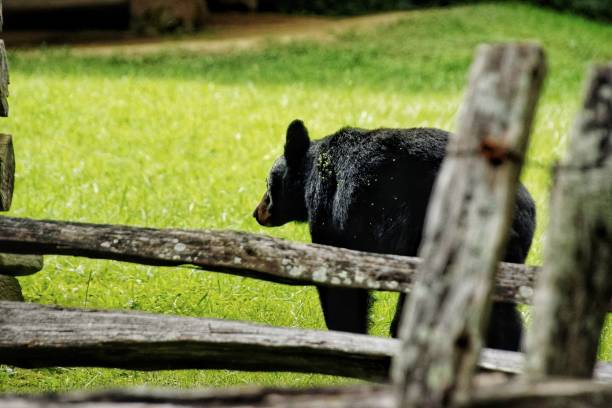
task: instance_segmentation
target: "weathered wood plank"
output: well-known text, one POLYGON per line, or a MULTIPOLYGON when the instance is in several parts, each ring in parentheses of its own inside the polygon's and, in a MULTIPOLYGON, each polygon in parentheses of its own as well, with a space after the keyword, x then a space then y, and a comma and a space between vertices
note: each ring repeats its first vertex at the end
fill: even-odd
POLYGON ((94 403, 96 408, 139 407, 148 408, 166 408, 192 406, 211 408, 233 407, 272 408, 282 407, 305 408, 370 408, 375 407, 384 408, 393 406, 392 399, 388 387, 367 385, 338 388, 297 389, 263 388, 242 388, 194 391, 180 391, 132 390, 91 393, 22 397, 0 397, 0 402, 4 408, 56 408, 69 406, 74 408, 89 407, 94 403))
POLYGON ((11 276, 0 275, 0 301, 23 301, 24 299, 22 293, 21 287, 18 281, 15 277, 11 276))
POLYGON ((14 185, 15 163, 14 153, 12 141, 12 137, 10 135, 0 134, 0 211, 8 211, 10 208, 12 200, 14 185))
POLYGON ((391 355, 397 348, 397 340, 339 332, 291 329, 221 320, 192 318, 117 311, 86 311, 15 302, 0 302, 0 363, 29 368, 62 366, 67 367, 92 366, 147 370, 176 369, 228 369, 252 371, 280 371, 309 372, 344 376, 379 381, 387 379, 391 355))
POLYGON ((466 398, 470 392, 488 318, 497 264, 501 258, 512 216, 519 175, 535 109, 545 72, 544 54, 540 46, 529 44, 490 45, 480 46, 470 72, 469 88, 458 117, 457 138, 451 140, 430 200, 420 255, 423 260, 414 289, 404 311, 401 333, 402 344, 400 352, 394 361, 392 371, 400 407, 444 406, 466 398))
MULTIPOLYGON (((13 302, 0 302, 0 363, 23 367, 92 366, 139 369, 216 368, 267 371, 290 371, 323 373, 375 380, 387 379, 391 359, 399 348, 399 340, 336 332, 291 329, 219 320, 156 315, 138 312, 99 311, 71 309, 13 302)), ((523 359, 522 353, 484 349, 479 364, 483 369, 514 374, 522 373, 523 359)), ((612 365, 603 363, 597 370, 597 379, 612 381, 612 365)))
POLYGON ((42 270, 44 263, 43 257, 39 255, 20 255, 0 253, 0 274, 14 276, 23 276, 30 275, 42 270))
MULTIPOLYGON (((420 262, 418 258, 368 253, 327 246, 294 242, 250 233, 227 231, 151 229, 147 228, 51 221, 39 221, 6 217, 0 217, 0 246, 3 252, 30 254, 81 256, 153 265, 173 265, 190 264, 209 270, 256 278, 281 283, 298 285, 313 284, 401 292, 408 293, 411 288, 414 274, 420 262)), ((521 303, 530 303, 538 268, 516 264, 500 263, 495 299, 521 303)))
POLYGON ((556 380, 552 379, 539 382, 512 382, 496 386, 477 389, 472 400, 460 406, 479 408, 584 408, 588 407, 599 408, 609 408, 612 404, 612 383, 603 384, 590 381, 578 380, 556 380))
POLYGON ((528 342, 530 378, 557 376, 590 377, 595 363, 600 335, 612 289, 612 64, 594 69, 589 80, 583 107, 570 137, 568 153, 559 165, 553 189, 543 271, 536 293, 536 301, 533 313, 533 327, 538 328, 529 332, 528 342))
POLYGON ((5 45, 3 40, 0 40, 0 116, 4 117, 8 117, 9 113, 9 107, 7 99, 9 95, 9 88, 8 88, 10 81, 8 62, 6 50, 5 45))
MULTIPOLYGON (((0 403, 3 408, 56 408, 63 407, 82 408, 86 407, 107 408, 159 408, 190 407, 194 406, 212 408, 276 408, 281 407, 304 408, 395 408, 392 387, 384 385, 360 385, 345 387, 300 389, 260 388, 253 387, 203 390, 159 390, 142 388, 138 389, 72 393, 66 394, 48 394, 36 396, 1 396, 0 403)), ((606 408, 612 405, 612 385, 580 381, 548 381, 534 384, 508 383, 493 387, 484 387, 476 390, 474 399, 459 406, 465 408, 503 407, 522 408, 576 408, 597 407, 606 408)))

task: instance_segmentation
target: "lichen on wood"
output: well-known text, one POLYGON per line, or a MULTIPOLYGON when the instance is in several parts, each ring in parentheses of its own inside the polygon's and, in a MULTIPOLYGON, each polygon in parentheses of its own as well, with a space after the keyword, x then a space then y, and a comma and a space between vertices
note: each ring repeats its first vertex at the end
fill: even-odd
MULTIPOLYGON (((322 245, 299 243, 261 235, 231 231, 158 229, 115 225, 104 225, 58 221, 42 221, 20 218, 0 217, 0 248, 5 252, 31 254, 79 256, 165 266, 190 264, 208 271, 215 271, 293 285, 306 285, 313 284, 409 293, 412 287, 414 275, 421 262, 418 258, 395 255, 369 253, 322 245)), ((507 263, 500 263, 494 299, 520 303, 529 303, 538 267, 507 263)))
POLYGON ((532 329, 528 332, 529 376, 534 379, 550 376, 591 377, 596 359, 598 344, 612 290, 612 64, 594 68, 589 79, 582 109, 571 132, 567 154, 558 166, 553 188, 543 270, 535 292, 532 329))
POLYGON ((400 352, 394 360, 392 373, 400 407, 433 407, 446 406, 468 398, 489 314, 496 265, 501 257, 512 215, 519 174, 545 70, 543 50, 538 46, 530 44, 480 46, 471 69, 467 94, 459 114, 457 136, 448 143, 447 154, 434 187, 427 215, 423 241, 419 254, 423 259, 411 296, 405 307, 400 334, 402 344, 400 352))

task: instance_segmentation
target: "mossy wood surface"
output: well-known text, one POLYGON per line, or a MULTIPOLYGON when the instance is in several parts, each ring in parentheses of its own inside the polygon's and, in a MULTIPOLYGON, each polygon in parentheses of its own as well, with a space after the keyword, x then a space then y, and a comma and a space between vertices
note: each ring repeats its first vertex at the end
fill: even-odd
MULTIPOLYGON (((0 275, 0 301, 23 301, 24 299, 22 293, 21 287, 18 281, 15 277, 11 276, 0 275)), ((3 328, 0 324, 0 330, 3 328)))

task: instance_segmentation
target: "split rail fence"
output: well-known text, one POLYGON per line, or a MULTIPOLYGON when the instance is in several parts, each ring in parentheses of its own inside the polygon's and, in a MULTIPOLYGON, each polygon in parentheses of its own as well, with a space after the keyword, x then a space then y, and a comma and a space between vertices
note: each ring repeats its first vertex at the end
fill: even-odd
MULTIPOLYGON (((193 368, 324 373, 359 378, 381 384, 304 390, 263 388, 195 391, 130 390, 41 396, 0 395, 0 405, 9 408, 60 407, 195 406, 218 407, 489 407, 612 407, 612 365, 596 362, 599 338, 612 295, 612 63, 592 68, 581 110, 571 133, 568 152, 556 168, 543 267, 499 263, 534 114, 546 69, 543 50, 535 44, 480 45, 471 68, 468 89, 458 117, 457 137, 451 141, 432 196, 419 258, 373 254, 319 245, 298 243, 247 233, 227 231, 168 230, 0 217, 0 276, 2 285, 13 285, 0 302, 0 363, 21 367, 90 366, 144 370, 193 368), (203 269, 294 285, 325 285, 411 293, 405 307, 399 340, 329 331, 301 330, 229 321, 156 315, 136 312, 83 310, 23 303, 16 277, 40 271, 44 254, 87 257, 166 266, 189 264, 203 269), (492 299, 533 305, 533 322, 527 333, 526 354, 483 349, 483 335, 492 299)), ((11 206, 14 164, 11 136, 0 136, 1 209, 11 206)), ((0 98, 6 114, 6 63, 2 63, 0 98)))

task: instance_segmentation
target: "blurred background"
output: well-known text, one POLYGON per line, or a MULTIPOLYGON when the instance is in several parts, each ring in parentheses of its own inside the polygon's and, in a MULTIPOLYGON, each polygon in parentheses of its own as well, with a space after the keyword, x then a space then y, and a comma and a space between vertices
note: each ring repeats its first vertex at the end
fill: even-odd
MULTIPOLYGON (((361 1, 339 0, 137 0, 4 0, 4 7, 8 42, 17 45, 44 43, 64 43, 88 41, 103 41, 111 39, 129 39, 171 32, 186 33, 204 29, 208 26, 215 27, 227 23, 227 16, 219 19, 219 13, 233 12, 236 19, 242 23, 251 23, 254 13, 274 13, 333 15, 356 15, 383 11, 416 9, 484 2, 476 0, 374 0, 361 1), (241 20, 235 13, 251 13, 251 20, 241 20)), ((525 2, 583 16, 602 21, 612 22, 612 0, 526 0, 525 2)))

